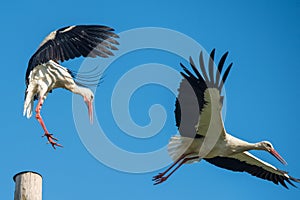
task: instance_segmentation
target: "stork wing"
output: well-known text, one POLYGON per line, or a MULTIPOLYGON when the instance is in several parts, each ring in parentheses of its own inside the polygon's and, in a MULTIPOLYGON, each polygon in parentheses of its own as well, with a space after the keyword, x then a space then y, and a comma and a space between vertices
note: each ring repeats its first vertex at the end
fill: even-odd
POLYGON ((73 58, 82 56, 87 57, 94 57, 98 56, 103 57, 108 57, 114 54, 109 50, 116 50, 118 49, 114 46, 120 44, 113 38, 118 38, 117 34, 113 33, 114 29, 106 26, 96 25, 80 25, 76 26, 68 26, 57 30, 52 32, 46 37, 37 50, 30 59, 29 62, 26 74, 27 78, 32 69, 37 65, 45 63, 50 60, 58 61, 62 62, 73 58))
POLYGON ((280 170, 273 166, 268 163, 265 162, 254 156, 248 152, 244 152, 242 153, 241 153, 226 157, 222 157, 206 158, 205 160, 210 163, 219 167, 234 171, 241 172, 246 172, 252 175, 265 180, 271 181, 276 184, 280 183, 280 184, 286 188, 288 188, 285 182, 285 181, 292 185, 292 186, 296 187, 291 181, 291 180, 295 182, 300 182, 300 179, 297 179, 293 177, 289 176, 287 172, 280 170))
POLYGON ((200 53, 199 62, 201 73, 200 73, 190 56, 190 65, 194 73, 190 72, 183 64, 179 63, 185 72, 181 72, 183 79, 178 90, 179 92, 175 105, 175 111, 176 125, 178 128, 181 135, 187 137, 200 137, 205 136, 207 131, 199 130, 201 124, 205 123, 209 126, 211 116, 209 112, 211 112, 211 106, 216 106, 212 103, 215 102, 222 102, 223 97, 221 96, 221 92, 232 65, 232 63, 228 66, 220 81, 220 75, 222 71, 228 52, 225 53, 220 60, 218 66, 218 71, 214 74, 214 59, 215 49, 213 49, 210 55, 210 58, 208 64, 208 75, 206 69, 204 62, 203 53, 200 53), (219 90, 213 102, 212 96, 208 97, 205 94, 207 91, 209 94, 211 89, 219 90), (209 120, 203 121, 203 115, 209 116, 209 120), (197 125, 198 132, 195 127, 197 125))

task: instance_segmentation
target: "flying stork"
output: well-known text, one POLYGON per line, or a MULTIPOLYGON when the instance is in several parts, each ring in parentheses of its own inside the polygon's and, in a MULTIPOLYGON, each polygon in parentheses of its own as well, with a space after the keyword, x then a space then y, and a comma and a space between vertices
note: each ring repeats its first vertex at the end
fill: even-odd
POLYGON ((189 71, 183 64, 180 64, 184 72, 180 72, 183 78, 180 84, 179 93, 175 105, 175 114, 176 122, 180 135, 176 135, 171 138, 168 145, 168 152, 174 163, 167 169, 163 172, 153 177, 154 185, 159 184, 167 180, 178 168, 184 164, 198 162, 202 159, 216 166, 230 170, 240 172, 246 172, 256 177, 270 181, 276 184, 280 183, 283 186, 287 188, 286 182, 296 187, 292 181, 296 182, 300 182, 300 180, 290 176, 287 172, 280 170, 268 163, 261 160, 250 153, 249 150, 262 150, 270 153, 282 163, 286 165, 286 162, 275 150, 270 142, 266 141, 255 143, 248 143, 229 134, 225 130, 221 112, 223 103, 222 89, 233 63, 229 64, 221 78, 222 71, 228 52, 223 55, 218 64, 216 73, 214 70, 214 65, 215 49, 212 49, 208 63, 208 73, 206 70, 203 53, 200 53, 199 62, 202 76, 190 56, 189 61, 193 72, 189 71))
POLYGON ((55 141, 58 140, 47 130, 40 113, 43 104, 49 92, 57 88, 63 88, 82 96, 88 108, 89 119, 92 124, 93 120, 93 105, 94 94, 86 85, 79 82, 75 77, 75 73, 59 64, 61 62, 81 56, 86 57, 108 57, 113 55, 112 50, 117 50, 116 45, 120 44, 114 39, 119 37, 114 33, 114 29, 107 26, 97 25, 79 25, 75 26, 68 26, 52 32, 43 40, 39 47, 30 59, 28 65, 25 78, 26 84, 25 98, 23 115, 26 115, 28 119, 32 116, 34 100, 39 100, 35 110, 36 114, 36 118, 44 130, 44 135, 55 150, 55 146, 63 147, 55 141))

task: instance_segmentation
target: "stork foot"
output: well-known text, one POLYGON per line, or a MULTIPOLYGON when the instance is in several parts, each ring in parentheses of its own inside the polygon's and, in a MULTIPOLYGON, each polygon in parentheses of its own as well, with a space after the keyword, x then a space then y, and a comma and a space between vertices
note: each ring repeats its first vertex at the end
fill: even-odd
POLYGON ((152 180, 153 181, 155 181, 162 178, 164 174, 165 173, 159 173, 159 174, 153 177, 152 180))
POLYGON ((157 174, 159 175, 153 177, 153 181, 155 182, 154 185, 160 184, 161 183, 167 180, 168 176, 163 177, 165 176, 161 176, 161 174, 157 174))
POLYGON ((54 142, 59 140, 58 139, 52 136, 54 135, 46 132, 43 136, 44 138, 46 135, 49 145, 50 143, 55 150, 56 148, 56 146, 60 147, 64 147, 60 144, 56 143, 58 142, 54 142))

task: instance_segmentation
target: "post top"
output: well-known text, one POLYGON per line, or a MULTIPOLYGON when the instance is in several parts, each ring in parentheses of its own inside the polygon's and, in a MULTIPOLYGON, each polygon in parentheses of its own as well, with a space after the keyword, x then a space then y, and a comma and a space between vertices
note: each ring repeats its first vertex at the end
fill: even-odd
POLYGON ((19 175, 27 173, 33 173, 39 175, 42 179, 42 175, 37 172, 31 171, 23 171, 21 172, 20 172, 16 174, 13 176, 13 180, 16 181, 16 177, 19 175))

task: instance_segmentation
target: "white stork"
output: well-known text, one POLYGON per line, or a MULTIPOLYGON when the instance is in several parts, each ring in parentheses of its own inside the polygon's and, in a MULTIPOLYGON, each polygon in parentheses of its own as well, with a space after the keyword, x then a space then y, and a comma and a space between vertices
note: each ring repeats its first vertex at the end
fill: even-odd
POLYGON ((274 182, 275 184, 279 183, 287 188, 286 182, 296 187, 292 182, 300 182, 300 180, 290 176, 287 172, 280 170, 266 162, 262 161, 247 151, 252 150, 260 150, 267 151, 278 159, 281 163, 286 164, 285 160, 277 153, 270 142, 264 141, 256 143, 249 143, 233 136, 227 133, 224 127, 221 112, 223 101, 223 97, 221 93, 224 84, 232 66, 232 63, 228 66, 220 81, 220 75, 222 71, 228 52, 222 56, 217 67, 218 71, 214 74, 214 60, 215 50, 212 50, 208 64, 208 74, 206 71, 202 51, 200 54, 199 62, 202 76, 190 56, 190 64, 194 74, 181 64, 184 72, 181 72, 183 79, 180 85, 179 92, 176 102, 175 116, 180 135, 171 137, 168 147, 169 154, 174 162, 167 170, 153 177, 154 185, 159 184, 167 180, 178 168, 184 164, 198 162, 203 159, 210 163, 219 167, 234 171, 251 173, 251 175, 274 182), (169 172, 175 165, 176 168, 169 172))
POLYGON ((119 37, 114 33, 114 29, 106 26, 96 25, 79 25, 77 26, 68 26, 52 32, 44 39, 37 50, 30 59, 26 73, 26 90, 25 95, 24 110, 23 114, 30 118, 32 114, 35 99, 39 101, 36 107, 36 118, 44 130, 44 135, 55 150, 55 146, 62 146, 55 142, 57 139, 52 136, 47 129, 40 114, 41 108, 49 92, 56 88, 63 88, 82 96, 87 106, 91 124, 93 120, 93 105, 94 93, 84 84, 78 82, 74 73, 70 70, 62 66, 58 63, 81 56, 86 57, 97 57, 95 56, 106 57, 114 55, 110 50, 117 50, 116 46, 119 43, 114 39, 119 37))

